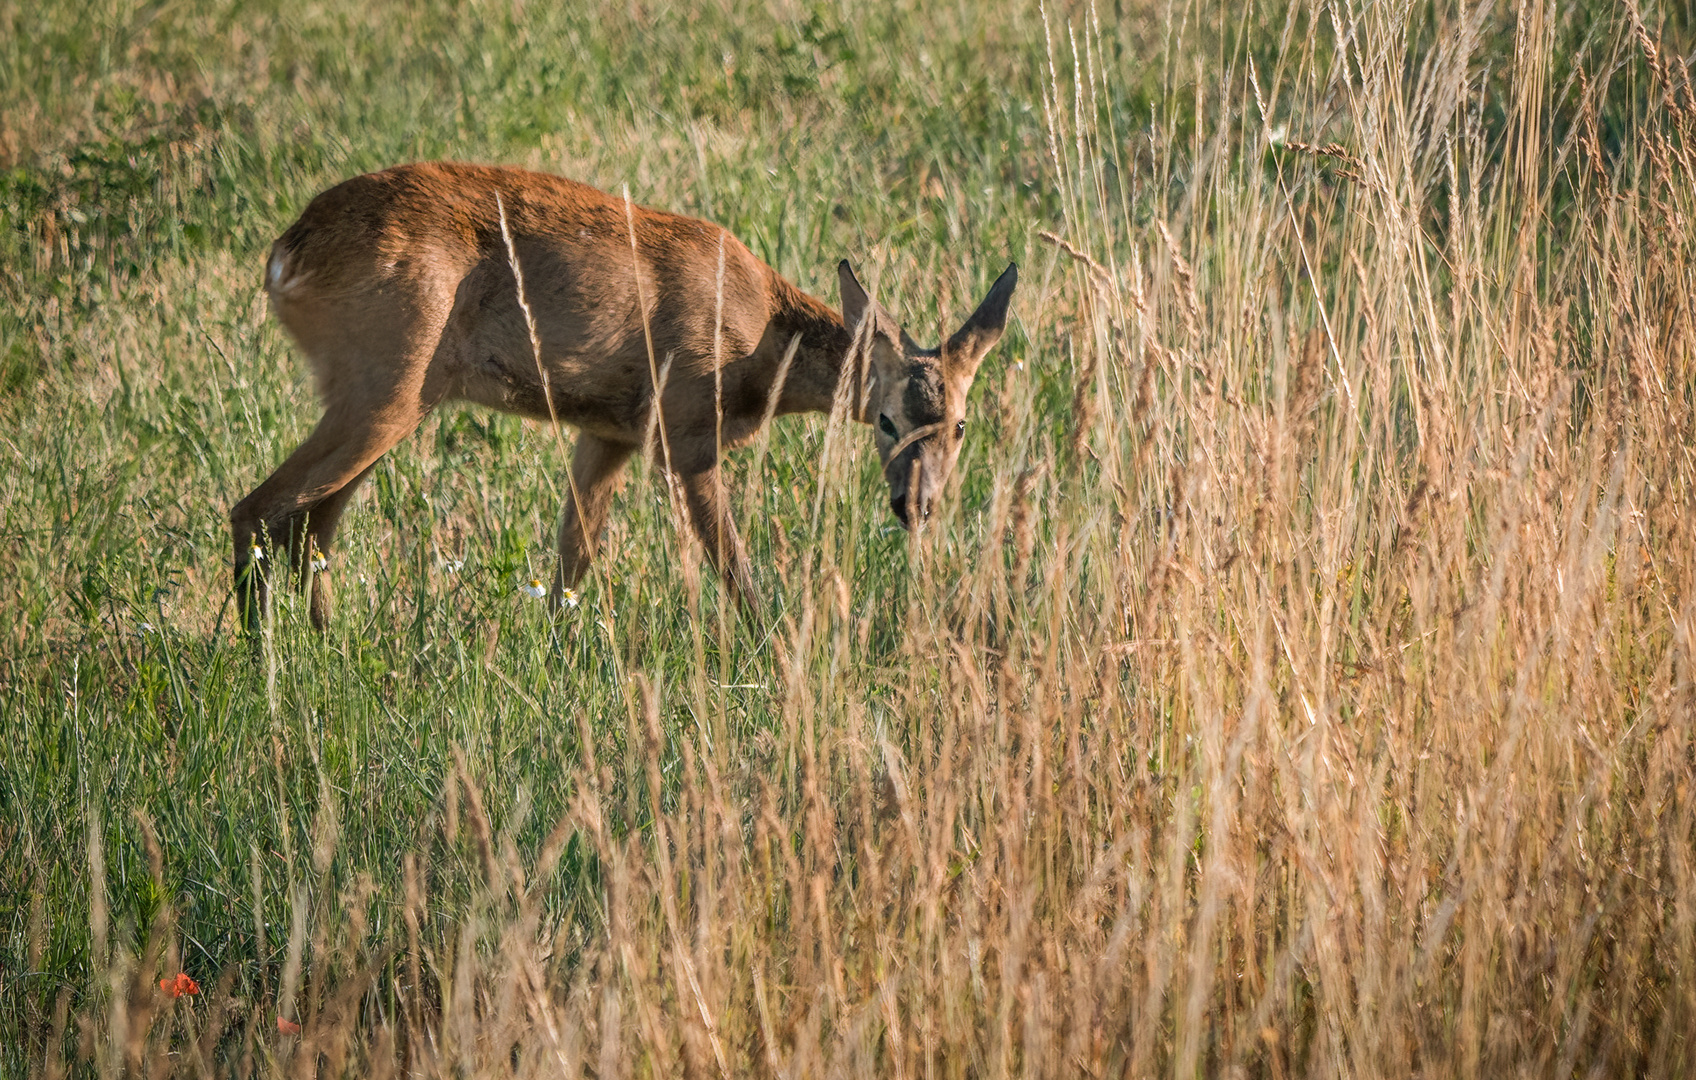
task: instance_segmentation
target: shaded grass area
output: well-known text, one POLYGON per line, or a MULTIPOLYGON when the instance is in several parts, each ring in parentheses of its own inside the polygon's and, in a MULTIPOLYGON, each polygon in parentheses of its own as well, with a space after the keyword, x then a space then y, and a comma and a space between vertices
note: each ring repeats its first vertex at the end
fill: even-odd
POLYGON ((1236 10, 779 5, 764 11, 467 5, 452 10, 245 4, 0 11, 1 527, 8 553, 0 622, 0 1071, 318 1073, 924 1075, 1686 1075, 1696 1014, 1690 527, 1696 444, 1689 13, 1592 5, 1236 10), (771 600, 760 623, 729 613, 645 466, 626 489, 583 603, 555 624, 517 586, 549 572, 570 436, 475 410, 446 409, 383 463, 341 533, 336 624, 321 638, 285 603, 264 658, 233 638, 224 512, 299 441, 317 415, 301 366, 257 294, 262 250, 316 191, 351 172, 434 156, 526 163, 720 221, 791 278, 834 302, 831 265, 851 256, 922 340, 958 318, 1010 256, 1025 269, 1009 333, 978 378, 969 437, 943 516, 915 543, 893 526, 864 432, 793 418, 732 463, 739 517, 771 600), (156 984, 181 970, 204 992, 173 1001, 156 984))

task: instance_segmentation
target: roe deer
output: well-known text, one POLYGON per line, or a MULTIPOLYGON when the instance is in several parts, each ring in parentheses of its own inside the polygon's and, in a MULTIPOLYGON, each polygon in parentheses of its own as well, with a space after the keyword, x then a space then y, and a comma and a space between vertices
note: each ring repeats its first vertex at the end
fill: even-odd
POLYGON ((351 495, 380 458, 444 401, 461 399, 578 429, 552 592, 554 606, 590 566, 627 459, 658 433, 660 467, 679 483, 692 525, 715 567, 745 604, 754 597, 752 575, 719 486, 719 454, 747 442, 771 415, 832 409, 841 389, 849 416, 873 425, 895 515, 909 528, 927 517, 960 452, 967 394, 980 361, 1002 333, 1018 270, 1010 264, 963 327, 935 350, 920 348, 863 289, 845 260, 838 266, 843 314, 797 289, 717 225, 642 207, 564 178, 507 168, 432 162, 352 178, 318 195, 272 247, 263 282, 277 317, 308 356, 325 409, 318 426, 272 475, 231 510, 237 601, 250 630, 267 609, 267 562, 275 560, 311 581, 310 617, 322 629, 330 609, 324 559, 351 495))

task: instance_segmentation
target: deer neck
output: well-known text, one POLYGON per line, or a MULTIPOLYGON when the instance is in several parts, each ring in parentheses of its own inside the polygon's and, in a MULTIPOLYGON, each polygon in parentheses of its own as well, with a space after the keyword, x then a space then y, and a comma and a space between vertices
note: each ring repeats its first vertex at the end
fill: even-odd
POLYGON ((853 340, 839 313, 774 274, 774 313, 769 326, 778 368, 794 341, 796 350, 784 381, 778 408, 779 413, 830 412, 836 405, 838 391, 847 390, 847 415, 861 422, 870 422, 864 414, 868 380, 875 378, 868 371, 856 374, 849 360, 853 340), (842 386, 845 371, 852 381, 848 387, 842 386))

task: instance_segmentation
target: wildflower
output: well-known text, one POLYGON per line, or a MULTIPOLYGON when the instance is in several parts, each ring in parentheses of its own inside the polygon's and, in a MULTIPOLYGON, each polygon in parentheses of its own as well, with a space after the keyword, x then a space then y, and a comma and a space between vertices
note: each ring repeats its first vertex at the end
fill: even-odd
POLYGON ((297 1035, 301 1033, 301 1025, 295 1022, 291 1021, 279 1016, 277 1019, 277 1029, 280 1034, 287 1035, 297 1035))
POLYGON ((250 560, 254 562, 259 562, 264 560, 265 556, 264 547, 255 541, 250 547, 250 560))
POLYGON ((197 995, 200 991, 200 987, 188 974, 180 972, 173 978, 160 979, 159 984, 161 990, 173 998, 179 998, 185 995, 197 995))
POLYGON ((539 578, 532 578, 520 586, 520 591, 525 595, 535 599, 539 599, 545 596, 547 591, 539 578))
POLYGON ((315 552, 310 561, 311 569, 315 572, 324 572, 327 568, 327 558, 323 555, 315 552))
POLYGON ((564 589, 562 595, 562 599, 565 605, 571 608, 576 608, 579 604, 579 598, 575 591, 570 589, 564 589))
POLYGON ((442 569, 447 573, 452 574, 457 573, 464 568, 464 559, 444 559, 442 563, 442 569))

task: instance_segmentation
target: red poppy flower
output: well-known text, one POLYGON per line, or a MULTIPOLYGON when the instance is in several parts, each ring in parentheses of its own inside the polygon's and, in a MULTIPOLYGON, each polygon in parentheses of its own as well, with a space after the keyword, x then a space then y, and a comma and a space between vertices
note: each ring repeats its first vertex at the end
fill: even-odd
POLYGON ((162 991, 174 998, 178 998, 185 995, 197 995, 201 991, 199 986, 187 973, 178 973, 174 978, 160 979, 159 986, 162 991))
POLYGON ((277 1028, 280 1034, 289 1035, 299 1035, 302 1029, 301 1025, 295 1022, 291 1021, 279 1016, 277 1019, 277 1028))

